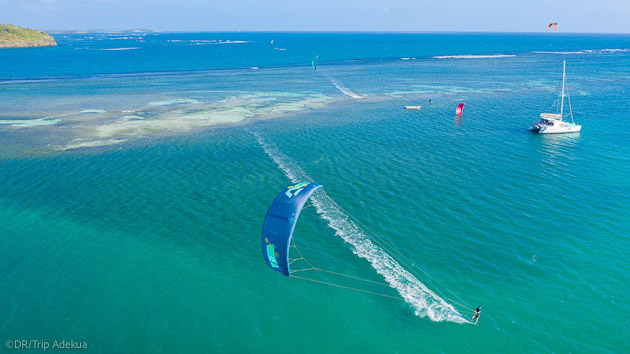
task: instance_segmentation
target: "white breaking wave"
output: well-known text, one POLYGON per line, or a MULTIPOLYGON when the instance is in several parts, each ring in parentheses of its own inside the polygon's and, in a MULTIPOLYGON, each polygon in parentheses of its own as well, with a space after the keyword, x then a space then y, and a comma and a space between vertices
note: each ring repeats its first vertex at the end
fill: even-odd
POLYGON ((582 50, 580 51, 534 51, 534 53, 539 54, 548 54, 567 55, 573 55, 578 54, 576 55, 585 54, 591 54, 595 51, 591 50, 582 50))
MULTIPOLYGON (((416 315, 423 317, 427 316, 434 321, 448 321, 458 323, 468 323, 453 307, 424 285, 412 274, 405 269, 381 248, 374 244, 366 234, 354 223, 348 219, 348 215, 338 208, 334 202, 324 195, 315 192, 311 197, 311 201, 315 207, 318 214, 327 221, 329 226, 336 231, 336 235, 352 246, 353 253, 367 260, 376 271, 384 277, 391 287, 398 291, 401 297, 415 309, 416 315)), ((284 154, 275 146, 266 142, 260 135, 253 133, 263 149, 293 183, 311 181, 310 177, 305 173, 297 163, 284 154)))
POLYGON ((548 54, 569 55, 579 55, 594 54, 611 53, 626 52, 630 51, 630 49, 601 49, 597 50, 591 50, 569 51, 536 51, 533 53, 540 54, 548 54))
POLYGON ((235 40, 226 40, 224 41, 220 40, 215 44, 239 44, 248 43, 251 41, 235 40))
POLYGON ((98 50, 105 51, 118 51, 131 50, 135 50, 140 48, 138 47, 123 47, 119 48, 110 48, 100 49, 98 50))
POLYGON ((54 125, 62 121, 61 119, 43 118, 37 119, 31 119, 17 120, 19 119, 11 120, 0 120, 0 125, 7 125, 17 127, 26 127, 41 126, 54 125))
POLYGON ((235 44, 250 43, 250 41, 238 40, 168 40, 168 42, 175 42, 173 43, 181 42, 195 44, 199 45, 202 44, 235 44))
POLYGON ((448 56, 435 56, 432 58, 439 59, 476 59, 495 58, 499 58, 514 57, 517 55, 450 55, 448 56))

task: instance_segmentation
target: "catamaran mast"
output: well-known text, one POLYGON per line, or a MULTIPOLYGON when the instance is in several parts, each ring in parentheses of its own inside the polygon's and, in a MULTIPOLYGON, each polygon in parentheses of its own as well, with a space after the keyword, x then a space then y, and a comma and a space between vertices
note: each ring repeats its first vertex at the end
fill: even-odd
POLYGON ((563 106, 565 87, 565 79, 566 81, 565 71, 566 61, 563 61, 563 79, 562 88, 561 105, 560 120, 564 119, 563 118, 563 106))

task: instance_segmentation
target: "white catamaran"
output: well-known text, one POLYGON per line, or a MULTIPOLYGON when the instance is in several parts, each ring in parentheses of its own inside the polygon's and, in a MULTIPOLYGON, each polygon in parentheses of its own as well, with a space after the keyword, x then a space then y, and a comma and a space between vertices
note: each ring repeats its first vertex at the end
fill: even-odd
POLYGON ((562 133, 580 132, 582 126, 576 124, 573 120, 569 93, 566 84, 566 75, 565 73, 566 61, 563 61, 563 79, 562 92, 560 106, 560 113, 540 113, 540 121, 532 123, 529 130, 537 132, 541 134, 562 133), (571 119, 571 123, 563 121, 563 108, 565 93, 565 86, 566 88, 569 106, 569 111, 571 119))

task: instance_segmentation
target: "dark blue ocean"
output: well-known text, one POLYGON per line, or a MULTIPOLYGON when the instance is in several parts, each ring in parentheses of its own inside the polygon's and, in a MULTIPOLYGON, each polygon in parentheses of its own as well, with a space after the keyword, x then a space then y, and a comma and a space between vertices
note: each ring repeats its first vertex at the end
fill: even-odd
MULTIPOLYGON (((367 353, 398 352, 629 352, 630 280, 630 62, 630 35, 597 34, 399 33, 122 33, 54 34, 58 47, 0 50, 0 334, 13 345, 20 340, 85 342, 88 352, 367 353), (261 231, 267 208, 282 189, 301 180, 322 184, 324 188, 301 213, 293 238, 300 252, 314 267, 330 271, 306 270, 286 278, 269 268, 261 255, 261 231), (543 112, 556 112, 565 60, 572 115, 582 132, 554 136, 533 134, 526 129, 543 112), (483 306, 478 326, 467 323, 475 307, 483 306), (455 117, 455 106, 465 101, 464 116, 455 117), (423 106, 420 110, 404 110, 405 105, 423 106)), ((294 270, 309 268, 297 261, 294 270)))

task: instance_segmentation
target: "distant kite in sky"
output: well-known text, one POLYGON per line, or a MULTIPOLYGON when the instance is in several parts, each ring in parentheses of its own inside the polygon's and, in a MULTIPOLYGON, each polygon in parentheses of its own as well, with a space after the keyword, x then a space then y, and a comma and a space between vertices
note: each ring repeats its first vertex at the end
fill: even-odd
POLYGON ((554 30, 557 30, 557 24, 556 22, 552 22, 554 23, 550 23, 548 26, 548 30, 549 29, 553 26, 554 30))

